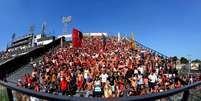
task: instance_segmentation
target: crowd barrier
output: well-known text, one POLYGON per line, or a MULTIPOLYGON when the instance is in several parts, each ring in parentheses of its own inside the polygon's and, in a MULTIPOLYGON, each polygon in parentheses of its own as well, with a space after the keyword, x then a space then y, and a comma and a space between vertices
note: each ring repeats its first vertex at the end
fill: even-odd
MULTIPOLYGON (((159 93, 155 93, 142 96, 129 96, 117 98, 112 98, 108 99, 102 98, 86 98, 82 97, 68 96, 64 96, 48 94, 49 93, 36 92, 32 90, 24 88, 16 87, 15 85, 2 81, 0 81, 0 85, 4 87, 5 88, 9 89, 13 91, 18 92, 30 97, 34 97, 38 99, 41 99, 51 101, 95 101, 93 100, 100 101, 154 101, 162 99, 171 99, 176 96, 180 98, 180 101, 187 101, 190 94, 189 90, 192 89, 194 89, 196 87, 200 87, 201 85, 201 81, 194 83, 190 85, 185 86, 181 88, 168 90, 169 91, 159 93)), ((166 100, 169 101, 171 100, 166 100)), ((11 100, 13 100, 12 98, 11 100)), ((175 101, 174 99, 173 101, 175 101)))

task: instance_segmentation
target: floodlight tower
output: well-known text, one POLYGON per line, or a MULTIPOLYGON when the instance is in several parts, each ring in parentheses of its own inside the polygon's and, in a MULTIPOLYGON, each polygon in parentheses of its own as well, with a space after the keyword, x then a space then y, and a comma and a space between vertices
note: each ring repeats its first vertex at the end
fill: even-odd
POLYGON ((34 47, 35 35, 34 37, 35 26, 33 25, 31 25, 29 29, 29 33, 32 35, 32 39, 31 46, 34 47))
POLYGON ((12 42, 13 42, 16 36, 16 33, 13 33, 12 36, 12 42))
POLYGON ((41 32, 41 36, 44 36, 45 35, 46 25, 47 25, 46 22, 44 22, 42 23, 41 32))
MULTIPOLYGON (((62 19, 62 23, 64 24, 63 33, 65 36, 67 33, 67 25, 71 22, 72 18, 71 16, 63 16, 62 19)), ((63 40, 65 39, 61 38, 61 47, 63 47, 63 40)))
POLYGON ((191 59, 192 61, 191 56, 189 53, 187 56, 187 60, 189 61, 188 66, 188 74, 190 77, 191 69, 191 59))
POLYGON ((63 16, 62 21, 62 22, 64 25, 63 34, 67 34, 67 25, 71 22, 72 18, 71 16, 63 16))

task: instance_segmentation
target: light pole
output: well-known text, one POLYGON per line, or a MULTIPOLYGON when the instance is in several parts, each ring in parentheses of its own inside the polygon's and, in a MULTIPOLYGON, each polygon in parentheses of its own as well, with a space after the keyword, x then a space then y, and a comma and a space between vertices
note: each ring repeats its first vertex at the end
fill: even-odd
MULTIPOLYGON (((67 34, 67 24, 69 24, 71 22, 72 18, 71 16, 63 16, 62 18, 62 22, 64 25, 63 33, 64 35, 67 34)), ((64 40, 62 36, 61 38, 61 49, 63 46, 63 40, 64 40)))
POLYGON ((62 21, 62 22, 64 25, 63 34, 67 34, 67 24, 69 24, 71 22, 72 18, 71 16, 63 16, 62 21))
POLYGON ((191 55, 187 55, 188 63, 188 76, 190 76, 191 68, 191 55))

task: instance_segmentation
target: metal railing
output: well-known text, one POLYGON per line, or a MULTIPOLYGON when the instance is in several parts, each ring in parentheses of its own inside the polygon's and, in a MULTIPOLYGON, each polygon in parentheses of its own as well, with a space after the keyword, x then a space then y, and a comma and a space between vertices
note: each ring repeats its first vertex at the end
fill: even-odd
POLYGON ((144 45, 137 41, 135 41, 135 44, 138 46, 143 47, 141 48, 146 49, 152 52, 152 53, 156 53, 154 54, 161 56, 165 58, 169 57, 155 50, 144 45))
POLYGON ((201 86, 201 81, 194 83, 190 85, 185 86, 181 88, 168 90, 169 91, 159 93, 155 93, 142 96, 129 96, 117 98, 106 99, 104 98, 85 98, 83 97, 67 96, 53 95, 48 93, 36 92, 32 90, 24 88, 18 87, 15 86, 15 85, 2 81, 0 81, 0 85, 10 90, 11 90, 22 93, 26 95, 27 95, 41 99, 53 101, 92 101, 96 100, 101 101, 106 101, 110 100, 119 101, 152 101, 169 97, 183 92, 183 94, 181 100, 182 101, 187 101, 189 96, 190 95, 189 90, 194 88, 198 86, 201 86))

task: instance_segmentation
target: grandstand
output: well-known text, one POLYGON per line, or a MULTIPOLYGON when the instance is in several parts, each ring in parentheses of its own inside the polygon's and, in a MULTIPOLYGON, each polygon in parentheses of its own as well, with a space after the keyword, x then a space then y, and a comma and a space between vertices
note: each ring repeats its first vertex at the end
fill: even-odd
MULTIPOLYGON (((124 37, 120 42, 117 37, 106 37, 106 39, 102 36, 85 36, 81 39, 82 41, 81 46, 77 47, 73 47, 73 41, 64 42, 64 46, 60 48, 60 40, 63 40, 63 37, 35 49, 31 50, 26 53, 16 57, 0 65, 0 77, 1 81, 0 84, 8 88, 8 92, 9 100, 13 100, 13 98, 20 100, 24 100, 28 99, 37 100, 41 99, 52 100, 111 100, 129 101, 132 100, 155 100, 160 99, 165 101, 188 100, 189 93, 188 89, 197 86, 201 84, 199 81, 201 79, 200 75, 194 77, 184 76, 179 76, 174 66, 172 59, 136 41, 134 50, 130 45, 131 41, 124 37), (12 67, 8 70, 6 67, 12 67), (192 85, 185 86, 190 83, 192 85), (179 92, 185 92, 182 94, 179 92)), ((193 95, 197 97, 190 96, 191 100, 198 99, 197 95, 193 95)), ((194 88, 196 92, 199 92, 199 88, 194 88)))
POLYGON ((55 38, 54 36, 38 34, 39 35, 29 34, 25 34, 25 35, 15 38, 12 40, 10 46, 7 47, 6 51, 0 53, 0 63, 2 63, 9 60, 14 57, 24 54, 26 54, 26 52, 28 52, 43 45, 45 45, 52 42, 52 41, 56 39, 55 38))
POLYGON ((10 45, 10 47, 9 45, 4 53, 3 51, 3 53, 0 58, 1 58, 0 61, 1 61, 0 63, 6 62, 5 61, 10 59, 18 55, 24 54, 34 48, 33 43, 34 35, 32 34, 27 34, 23 36, 21 36, 17 38, 12 39, 12 41, 10 45))

